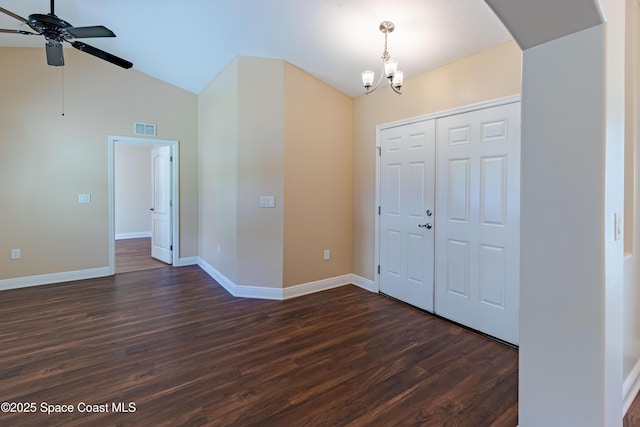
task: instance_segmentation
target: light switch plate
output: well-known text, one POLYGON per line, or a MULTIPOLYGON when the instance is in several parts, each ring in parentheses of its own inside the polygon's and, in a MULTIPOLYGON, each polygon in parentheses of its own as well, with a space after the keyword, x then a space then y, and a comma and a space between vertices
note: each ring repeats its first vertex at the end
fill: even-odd
POLYGON ((260 207, 263 208, 274 208, 275 206, 275 196, 260 196, 260 207))
POLYGON ((78 202, 82 204, 91 203, 91 194, 79 194, 78 198, 78 202))
POLYGON ((622 239, 622 215, 618 213, 614 213, 614 241, 618 241, 622 239))

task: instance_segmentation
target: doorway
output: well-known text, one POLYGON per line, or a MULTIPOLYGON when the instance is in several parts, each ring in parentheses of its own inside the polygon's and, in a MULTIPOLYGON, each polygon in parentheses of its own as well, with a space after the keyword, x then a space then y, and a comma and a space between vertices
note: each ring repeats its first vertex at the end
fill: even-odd
POLYGON ((155 268, 171 265, 177 266, 179 262, 179 204, 178 141, 116 136, 109 136, 109 143, 109 267, 111 274, 155 268))

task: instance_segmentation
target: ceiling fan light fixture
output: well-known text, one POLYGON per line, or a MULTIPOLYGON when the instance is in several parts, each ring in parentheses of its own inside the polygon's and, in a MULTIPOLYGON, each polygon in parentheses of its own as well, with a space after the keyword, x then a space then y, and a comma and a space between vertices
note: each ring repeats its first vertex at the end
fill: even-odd
POLYGON ((379 79, 374 87, 375 73, 372 71, 366 71, 362 72, 362 79, 363 85, 367 95, 377 89, 382 80, 385 75, 389 81, 391 89, 398 94, 401 94, 400 89, 403 84, 403 72, 398 70, 398 62, 390 57, 387 48, 387 44, 388 34, 394 31, 395 25, 390 21, 384 21, 380 23, 379 29, 385 35, 384 50, 381 57, 382 61, 382 71, 379 79))

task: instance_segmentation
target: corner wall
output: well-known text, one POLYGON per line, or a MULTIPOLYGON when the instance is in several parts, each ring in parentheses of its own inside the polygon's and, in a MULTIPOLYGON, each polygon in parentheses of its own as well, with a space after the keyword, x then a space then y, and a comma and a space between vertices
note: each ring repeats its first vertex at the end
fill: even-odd
POLYGON ((351 274, 351 234, 352 100, 294 66, 280 60, 239 56, 199 95, 200 199, 200 256, 206 269, 213 267, 212 275, 221 273, 228 290, 247 296, 254 294, 275 298, 284 295, 282 289, 351 274), (274 196, 275 207, 260 207, 260 196, 274 196), (323 261, 323 249, 331 249, 331 260, 323 261))

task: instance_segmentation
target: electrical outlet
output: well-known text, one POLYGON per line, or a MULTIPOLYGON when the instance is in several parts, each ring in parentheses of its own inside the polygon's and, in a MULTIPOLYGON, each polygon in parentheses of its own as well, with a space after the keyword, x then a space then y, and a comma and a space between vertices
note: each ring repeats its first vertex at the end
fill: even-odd
POLYGON ((14 248, 16 249, 11 249, 11 259, 20 259, 21 257, 21 250, 18 248, 14 248))
POLYGON ((323 258, 325 260, 329 260, 330 258, 330 251, 329 249, 325 249, 324 251, 323 258))

